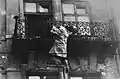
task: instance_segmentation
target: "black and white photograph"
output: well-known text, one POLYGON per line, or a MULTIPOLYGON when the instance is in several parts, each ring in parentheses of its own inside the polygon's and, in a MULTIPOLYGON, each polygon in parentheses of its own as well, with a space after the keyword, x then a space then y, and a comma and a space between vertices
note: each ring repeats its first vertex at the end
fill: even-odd
POLYGON ((120 0, 0 0, 0 79, 120 79, 120 0))

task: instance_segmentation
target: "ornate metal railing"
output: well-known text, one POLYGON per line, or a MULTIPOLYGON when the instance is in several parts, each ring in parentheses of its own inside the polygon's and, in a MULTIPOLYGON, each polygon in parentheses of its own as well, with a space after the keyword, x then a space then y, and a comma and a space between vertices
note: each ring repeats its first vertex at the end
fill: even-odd
MULTIPOLYGON (((55 21, 50 21, 48 22, 52 28, 53 24, 54 26, 59 25, 61 25, 67 27, 71 30, 72 34, 70 35, 74 38, 71 39, 80 39, 95 40, 109 41, 113 40, 113 27, 114 27, 112 23, 108 22, 109 23, 99 22, 89 22, 91 23, 87 22, 71 22, 55 21)), ((28 29, 25 29, 27 25, 27 23, 25 23, 25 20, 18 19, 16 22, 16 29, 15 36, 13 36, 17 39, 40 39, 37 37, 41 37, 39 36, 35 36, 31 37, 27 36, 26 31, 28 31, 28 29)))
POLYGON ((114 27, 112 23, 97 22, 90 22, 92 23, 86 22, 52 22, 51 24, 52 26, 61 25, 65 27, 69 27, 70 31, 72 32, 71 37, 72 35, 73 39, 81 39, 94 40, 98 40, 109 41, 113 40, 113 27, 114 27))
POLYGON ((23 19, 19 16, 16 16, 14 17, 16 21, 15 25, 14 36, 15 39, 26 39, 26 29, 25 20, 23 19))

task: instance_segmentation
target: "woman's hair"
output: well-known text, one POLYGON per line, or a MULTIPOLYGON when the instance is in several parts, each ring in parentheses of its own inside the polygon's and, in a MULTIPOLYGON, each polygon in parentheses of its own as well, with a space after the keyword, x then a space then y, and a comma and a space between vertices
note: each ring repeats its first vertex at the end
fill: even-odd
POLYGON ((65 28, 69 31, 72 32, 76 32, 76 29, 71 26, 69 27, 66 26, 65 28))
POLYGON ((13 17, 15 20, 19 18, 18 16, 15 16, 13 17))

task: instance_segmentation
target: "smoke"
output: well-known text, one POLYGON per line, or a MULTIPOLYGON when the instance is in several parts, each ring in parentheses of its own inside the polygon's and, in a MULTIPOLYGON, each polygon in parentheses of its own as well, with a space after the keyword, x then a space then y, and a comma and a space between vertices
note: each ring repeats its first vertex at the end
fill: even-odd
POLYGON ((104 21, 112 19, 114 19, 116 27, 117 27, 120 32, 120 0, 86 0, 90 3, 92 15, 93 20, 99 20, 104 21))
POLYGON ((120 0, 107 0, 108 6, 110 8, 112 16, 115 22, 116 27, 118 28, 118 31, 120 31, 120 6, 119 2, 120 4, 120 0))

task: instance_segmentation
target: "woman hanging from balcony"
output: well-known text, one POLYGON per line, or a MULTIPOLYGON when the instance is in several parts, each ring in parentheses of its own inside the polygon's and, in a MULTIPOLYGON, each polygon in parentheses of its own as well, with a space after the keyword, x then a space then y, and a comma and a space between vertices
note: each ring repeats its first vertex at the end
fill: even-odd
POLYGON ((50 50, 49 53, 52 57, 52 59, 54 63, 60 65, 58 64, 63 64, 67 66, 68 68, 69 66, 68 67, 67 54, 67 40, 70 34, 72 34, 71 30, 74 29, 65 24, 63 26, 61 22, 56 22, 56 23, 52 25, 51 33, 53 34, 53 37, 55 41, 53 46, 50 50))

